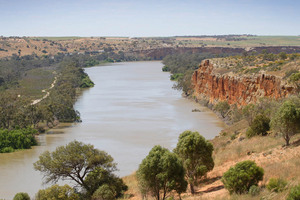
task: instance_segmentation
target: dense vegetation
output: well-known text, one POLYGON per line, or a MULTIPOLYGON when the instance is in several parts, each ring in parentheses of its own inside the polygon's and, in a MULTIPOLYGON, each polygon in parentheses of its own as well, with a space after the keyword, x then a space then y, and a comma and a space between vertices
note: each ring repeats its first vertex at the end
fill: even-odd
POLYGON ((0 152, 3 153, 12 152, 17 149, 28 149, 32 146, 37 145, 37 142, 34 136, 35 135, 37 131, 35 129, 29 128, 24 128, 22 129, 13 129, 15 130, 0 129, 0 152))
MULTIPOLYGON (((76 92, 78 88, 84 88, 91 87, 95 84, 89 78, 82 68, 88 66, 92 63, 97 63, 93 57, 85 55, 67 56, 63 54, 59 54, 51 57, 38 57, 34 54, 30 56, 14 56, 10 59, 0 60, 0 129, 1 143, 0 152, 10 152, 19 149, 29 148, 37 143, 33 136, 38 132, 32 129, 37 129, 41 132, 46 127, 52 127, 59 122, 69 122, 80 121, 79 111, 74 110, 73 106, 76 99, 76 92), (52 84, 51 89, 48 90, 48 94, 45 99, 41 99, 40 102, 32 103, 33 100, 39 96, 32 96, 23 92, 20 96, 18 87, 19 88, 23 78, 31 71, 37 69, 48 70, 51 75, 45 79, 53 79, 52 74, 55 74, 55 80, 52 84)), ((38 87, 39 83, 34 84, 38 87)), ((35 88, 29 88, 31 91, 35 88)), ((30 78, 34 79, 35 77, 30 78)))

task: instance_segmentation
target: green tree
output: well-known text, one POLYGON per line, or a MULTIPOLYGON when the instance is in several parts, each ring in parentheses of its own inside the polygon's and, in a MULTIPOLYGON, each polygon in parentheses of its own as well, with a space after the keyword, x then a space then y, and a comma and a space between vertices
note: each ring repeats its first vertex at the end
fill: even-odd
POLYGON ((53 182, 55 183, 59 180, 69 180, 73 181, 80 186, 85 190, 87 194, 92 194, 95 190, 92 186, 96 184, 95 182, 90 183, 88 177, 95 173, 99 169, 105 170, 109 174, 116 170, 116 165, 113 161, 113 158, 105 152, 94 148, 94 146, 89 144, 85 144, 77 141, 74 141, 64 146, 57 147, 55 151, 50 153, 49 151, 44 152, 39 158, 39 159, 34 165, 35 170, 41 171, 46 178, 45 183, 53 182))
POLYGON ((124 183, 122 179, 118 177, 106 170, 100 167, 98 167, 88 174, 84 181, 89 184, 89 188, 87 196, 94 196, 94 193, 101 188, 100 192, 104 190, 102 186, 105 185, 104 189, 107 185, 111 190, 109 191, 113 191, 113 198, 117 198, 122 196, 125 190, 126 192, 128 188, 124 183))
POLYGON ((262 114, 260 114, 256 116, 250 125, 250 129, 252 129, 247 131, 248 134, 248 131, 252 133, 251 135, 247 134, 248 137, 251 137, 255 135, 265 135, 268 133, 266 132, 270 130, 270 119, 264 115, 262 114))
POLYGON ((295 105, 292 101, 287 100, 281 105, 273 118, 271 122, 271 126, 282 134, 287 146, 289 146, 290 139, 293 135, 297 133, 297 132, 300 128, 300 107, 295 105))
POLYGON ((199 179, 200 179, 213 169, 214 163, 212 156, 213 148, 212 144, 197 132, 188 131, 184 131, 179 137, 177 145, 174 151, 181 159, 183 161, 183 165, 186 171, 186 178, 190 186, 191 192, 193 194, 195 193, 194 186, 198 184, 199 179))
POLYGON ((72 188, 68 185, 60 186, 56 184, 46 189, 39 190, 35 197, 36 200, 79 200, 79 195, 75 193, 74 189, 72 188))
POLYGON ((114 200, 116 195, 116 191, 114 190, 115 189, 106 184, 105 184, 101 186, 100 186, 95 192, 92 197, 92 200, 114 200))
POLYGON ((137 176, 139 185, 144 184, 141 188, 147 188, 151 194, 158 200, 162 199, 163 200, 167 199, 167 194, 173 190, 175 190, 179 195, 186 190, 187 183, 184 178, 185 172, 182 164, 176 154, 171 152, 167 149, 158 145, 153 147, 146 158, 141 163, 137 172, 137 176))
POLYGON ((17 193, 14 197, 13 200, 30 200, 30 198, 28 194, 27 193, 19 192, 21 193, 17 193))
POLYGON ((225 118, 225 117, 227 113, 230 109, 230 106, 227 101, 221 101, 217 103, 214 107, 214 109, 220 113, 223 118, 225 118))
POLYGON ((248 191, 252 185, 256 185, 257 186, 259 181, 263 180, 264 171, 262 167, 257 166, 255 162, 248 160, 247 161, 243 161, 238 163, 233 167, 231 167, 228 171, 223 174, 222 181, 225 187, 230 193, 230 194, 235 193, 240 194, 244 193, 248 191))

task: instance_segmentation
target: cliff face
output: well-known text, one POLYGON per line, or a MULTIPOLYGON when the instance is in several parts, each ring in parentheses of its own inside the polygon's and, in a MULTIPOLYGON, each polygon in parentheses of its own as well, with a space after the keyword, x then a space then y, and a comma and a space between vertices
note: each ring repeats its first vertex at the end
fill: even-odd
POLYGON ((193 96, 194 96, 198 99, 206 99, 213 104, 219 101, 227 100, 229 104, 237 104, 237 106, 241 106, 256 102, 259 98, 264 97, 269 97, 277 99, 280 98, 285 97, 290 94, 295 92, 294 88, 290 86, 286 86, 282 84, 281 78, 272 75, 262 74, 250 76, 235 76, 231 74, 225 74, 221 75, 214 72, 214 66, 207 60, 200 65, 198 70, 195 71, 192 77, 193 88, 194 90, 193 96))

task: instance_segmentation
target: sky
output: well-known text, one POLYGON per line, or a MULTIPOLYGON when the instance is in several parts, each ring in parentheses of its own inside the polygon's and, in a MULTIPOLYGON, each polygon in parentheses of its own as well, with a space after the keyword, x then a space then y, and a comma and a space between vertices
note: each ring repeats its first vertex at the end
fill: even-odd
POLYGON ((270 35, 300 35, 300 0, 125 0, 53 0, 0 0, 0 35, 7 36, 117 36, 137 37, 170 36, 207 35, 241 34, 270 35))

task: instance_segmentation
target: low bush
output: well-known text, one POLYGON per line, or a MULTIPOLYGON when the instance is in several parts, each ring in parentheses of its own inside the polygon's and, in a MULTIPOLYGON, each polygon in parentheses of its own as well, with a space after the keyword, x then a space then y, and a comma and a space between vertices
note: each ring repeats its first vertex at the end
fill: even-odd
POLYGON ((267 189, 271 191, 278 192, 282 192, 285 188, 287 184, 288 183, 284 180, 280 178, 271 178, 269 181, 268 186, 267 184, 267 189))
POLYGON ((248 160, 247 161, 243 161, 238 163, 233 167, 231 167, 228 171, 224 173, 222 180, 223 183, 225 187, 230 193, 230 194, 234 193, 241 194, 249 191, 249 190, 252 185, 258 185, 259 181, 263 180, 264 171, 262 167, 257 166, 255 162, 248 160))
POLYGON ((291 189, 289 194, 287 200, 300 200, 300 184, 292 188, 291 189))
POLYGON ((246 136, 249 138, 253 137, 257 135, 253 130, 251 127, 249 127, 246 132, 246 136))
POLYGON ((256 186, 257 185, 252 185, 249 190, 249 194, 252 196, 257 196, 260 192, 260 187, 256 186))

